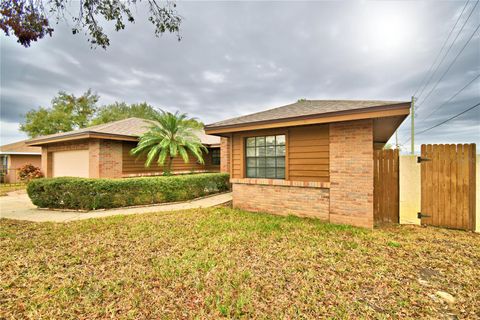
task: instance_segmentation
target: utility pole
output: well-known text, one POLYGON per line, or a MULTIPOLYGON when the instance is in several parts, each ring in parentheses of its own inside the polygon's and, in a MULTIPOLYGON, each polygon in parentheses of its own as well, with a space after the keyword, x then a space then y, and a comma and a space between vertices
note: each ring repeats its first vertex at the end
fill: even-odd
POLYGON ((414 139, 414 135, 415 133, 414 128, 415 114, 415 110, 414 106, 415 102, 415 98, 416 97, 412 96, 411 103, 411 154, 414 155, 414 146, 415 148, 414 139))
POLYGON ((396 149, 399 149, 398 138, 398 128, 395 132, 395 139, 396 149))

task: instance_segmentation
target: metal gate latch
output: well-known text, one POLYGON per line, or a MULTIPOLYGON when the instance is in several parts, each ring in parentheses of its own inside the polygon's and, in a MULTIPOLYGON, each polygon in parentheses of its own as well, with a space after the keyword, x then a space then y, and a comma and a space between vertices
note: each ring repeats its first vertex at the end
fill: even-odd
POLYGON ((419 213, 418 211, 417 216, 418 219, 431 217, 430 215, 422 214, 420 211, 419 213))
POLYGON ((417 159, 417 163, 420 163, 426 161, 431 161, 431 159, 425 158, 420 157, 422 156, 418 156, 417 159))

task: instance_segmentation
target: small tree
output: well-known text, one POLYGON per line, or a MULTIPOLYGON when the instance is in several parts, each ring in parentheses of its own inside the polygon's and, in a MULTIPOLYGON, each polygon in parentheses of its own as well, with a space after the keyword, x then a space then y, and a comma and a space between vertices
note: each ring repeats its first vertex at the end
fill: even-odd
POLYGON ((145 166, 149 167, 156 158, 157 163, 162 166, 165 175, 170 175, 171 173, 173 159, 179 155, 185 163, 189 163, 189 152, 202 164, 204 163, 203 152, 208 152, 207 148, 202 144, 200 139, 195 133, 199 129, 199 124, 194 118, 188 118, 186 114, 182 114, 178 112, 172 113, 162 110, 155 115, 152 125, 148 131, 140 137, 140 140, 137 146, 131 150, 131 154, 138 156, 147 155, 145 166))
POLYGON ((89 89, 82 96, 76 97, 75 95, 60 91, 57 96, 52 99, 51 108, 40 107, 39 109, 28 111, 23 122, 20 126, 20 130, 26 133, 32 138, 39 136, 69 131, 86 127, 95 113, 97 109, 96 103, 100 97, 89 89))
POLYGON ((71 26, 72 33, 76 34, 84 31, 92 47, 100 46, 105 49, 110 45, 110 40, 104 29, 109 22, 114 23, 113 28, 117 31, 125 29, 127 22, 132 23, 136 21, 135 17, 137 4, 144 3, 148 9, 148 21, 153 24, 155 36, 159 36, 167 32, 176 33, 180 41, 179 29, 182 18, 176 11, 176 5, 173 1, 145 0, 85 0, 81 1, 67 0, 1 0, 0 5, 0 29, 8 36, 12 35, 17 38, 17 42, 26 47, 30 46, 31 42, 40 40, 47 35, 52 36, 54 31, 53 24, 64 21, 71 26))
POLYGON ((18 175, 19 179, 23 182, 27 182, 33 179, 44 177, 39 167, 37 167, 31 164, 27 164, 23 166, 19 169, 18 175))

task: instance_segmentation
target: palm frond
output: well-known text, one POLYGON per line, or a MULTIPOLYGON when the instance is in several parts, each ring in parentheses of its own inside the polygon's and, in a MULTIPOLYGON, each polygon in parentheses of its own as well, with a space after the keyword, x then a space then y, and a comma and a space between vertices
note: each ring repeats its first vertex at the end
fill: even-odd
POLYGON ((208 149, 202 144, 200 139, 196 134, 201 127, 199 122, 194 118, 189 118, 186 113, 181 113, 177 111, 173 113, 164 110, 160 110, 153 118, 154 120, 146 133, 141 136, 139 142, 136 147, 131 150, 131 154, 139 157, 147 155, 146 166, 150 166, 153 160, 158 157, 157 161, 159 165, 164 165, 167 158, 176 157, 180 155, 185 163, 189 163, 189 154, 193 155, 200 163, 204 163, 203 154, 208 153, 208 149))

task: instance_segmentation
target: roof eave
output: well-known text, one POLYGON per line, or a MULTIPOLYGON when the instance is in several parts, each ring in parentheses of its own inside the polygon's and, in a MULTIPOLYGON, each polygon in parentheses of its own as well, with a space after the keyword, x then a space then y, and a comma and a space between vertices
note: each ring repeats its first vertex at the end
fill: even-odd
MULTIPOLYGON (((84 139, 100 139, 113 140, 128 141, 137 142, 140 138, 136 136, 126 135, 113 134, 101 133, 93 131, 87 131, 79 133, 74 133, 58 137, 40 138, 24 142, 30 146, 40 146, 53 143, 59 142, 72 141, 84 139)), ((219 143, 205 143, 201 142, 205 145, 213 147, 219 146, 219 143)))
POLYGON ((138 137, 129 135, 110 134, 97 132, 93 131, 84 131, 84 132, 68 134, 68 135, 54 137, 44 138, 40 138, 27 141, 25 143, 30 146, 40 146, 51 143, 60 142, 70 141, 84 139, 90 139, 94 138, 111 140, 132 141, 138 141, 138 137))
POLYGON ((20 152, 0 151, 0 155, 41 155, 41 153, 39 152, 20 152))
POLYGON ((409 102, 396 103, 398 104, 376 106, 357 109, 315 114, 304 116, 300 116, 269 120, 258 121, 229 125, 219 126, 205 125, 205 133, 212 135, 231 132, 251 130, 251 128, 259 127, 256 129, 272 128, 286 126, 294 126, 319 123, 326 123, 361 119, 383 117, 400 115, 404 114, 405 116, 409 114, 411 103, 409 102), (352 116, 352 119, 342 120, 340 118, 346 116, 352 116), (368 117, 360 117, 363 115, 372 113, 372 115, 368 117), (307 121, 308 120, 314 120, 319 118, 319 121, 307 121), (331 121, 321 121, 331 118, 331 121), (391 114, 389 115, 389 110, 391 114))

